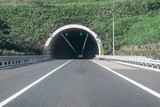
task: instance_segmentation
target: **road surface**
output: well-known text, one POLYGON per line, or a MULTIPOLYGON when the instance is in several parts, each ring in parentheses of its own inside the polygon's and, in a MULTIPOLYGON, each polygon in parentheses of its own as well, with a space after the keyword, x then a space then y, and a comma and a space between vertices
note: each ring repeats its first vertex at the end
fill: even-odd
POLYGON ((55 60, 47 62, 38 63, 25 65, 6 68, 0 68, 0 105, 6 107, 160 107, 160 98, 158 97, 160 92, 160 72, 153 71, 129 66, 105 61, 96 61, 96 63, 91 60, 82 60, 78 59, 76 60, 55 60), (131 80, 135 82, 135 84, 130 81, 131 80), (138 84, 142 85, 142 87, 137 85, 138 84), (119 76, 119 74, 125 77, 119 76), (142 88, 147 87, 147 89, 142 88), (147 90, 152 90, 151 92, 147 90), (126 78, 130 80, 126 80, 126 78))

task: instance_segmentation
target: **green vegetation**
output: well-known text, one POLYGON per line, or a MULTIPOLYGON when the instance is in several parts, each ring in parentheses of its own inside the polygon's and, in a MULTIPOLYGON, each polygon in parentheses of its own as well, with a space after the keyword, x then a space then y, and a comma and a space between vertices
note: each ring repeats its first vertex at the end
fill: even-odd
POLYGON ((139 46, 152 43, 158 43, 160 40, 160 0, 86 0, 70 0, 4 0, 0 6, 0 50, 0 54, 2 55, 4 54, 3 50, 10 50, 14 53, 13 51, 18 52, 24 54, 41 54, 42 52, 43 46, 49 35, 51 33, 61 26, 68 24, 75 23, 84 25, 96 32, 101 39, 105 50, 105 54, 112 54, 112 15, 109 13, 103 11, 113 11, 115 15, 115 36, 116 36, 115 40, 117 53, 123 52, 123 54, 127 54, 131 55, 131 53, 135 53, 135 55, 139 55, 138 53, 125 50, 123 47, 129 47, 125 49, 127 49, 131 46, 139 46))
POLYGON ((160 43, 150 43, 152 44, 138 45, 124 46, 116 52, 116 54, 121 55, 134 55, 135 56, 136 55, 145 56, 156 59, 160 59, 160 43))

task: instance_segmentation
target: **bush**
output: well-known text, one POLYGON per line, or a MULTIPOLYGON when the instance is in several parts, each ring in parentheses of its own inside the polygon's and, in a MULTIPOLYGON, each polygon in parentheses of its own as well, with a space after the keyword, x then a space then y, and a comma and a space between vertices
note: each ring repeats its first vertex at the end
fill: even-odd
POLYGON ((157 42, 160 41, 160 30, 159 26, 160 20, 159 0, 142 0, 144 1, 138 0, 118 0, 114 1, 114 5, 112 0, 95 0, 85 1, 87 0, 80 0, 72 2, 72 0, 28 0, 27 3, 22 1, 18 2, 19 0, 17 2, 6 4, 1 4, 0 7, 0 35, 1 33, 0 48, 2 49, 13 50, 27 54, 30 52, 37 54, 42 52, 43 43, 46 41, 49 36, 49 34, 53 32, 60 27, 67 24, 75 23, 84 25, 90 28, 98 34, 102 41, 105 50, 105 54, 112 54, 112 14, 108 13, 103 14, 105 10, 113 11, 115 15, 115 38, 116 50, 118 50, 123 46, 137 45, 141 45, 153 42, 157 42))

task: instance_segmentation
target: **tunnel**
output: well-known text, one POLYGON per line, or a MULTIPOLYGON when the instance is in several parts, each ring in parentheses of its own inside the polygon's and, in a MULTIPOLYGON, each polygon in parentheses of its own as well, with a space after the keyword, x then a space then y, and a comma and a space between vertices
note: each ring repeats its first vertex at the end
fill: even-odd
POLYGON ((48 47, 47 54, 50 55, 51 55, 52 59, 87 59, 91 59, 95 57, 95 55, 99 55, 100 53, 100 40, 96 38, 97 35, 92 31, 88 28, 84 26, 80 25, 75 25, 75 24, 73 25, 67 25, 60 28, 51 35, 49 39, 48 39, 46 43, 46 47, 48 47))

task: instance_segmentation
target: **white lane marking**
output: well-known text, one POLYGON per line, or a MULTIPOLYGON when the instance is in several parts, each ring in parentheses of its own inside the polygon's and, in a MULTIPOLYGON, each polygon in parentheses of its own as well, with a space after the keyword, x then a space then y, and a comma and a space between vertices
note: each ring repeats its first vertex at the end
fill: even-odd
POLYGON ((151 68, 138 65, 126 63, 122 62, 114 61, 113 62, 122 64, 131 66, 136 67, 142 68, 145 69, 154 71, 159 72, 160 72, 160 69, 151 68))
POLYGON ((116 71, 113 70, 102 65, 97 62, 96 62, 93 60, 92 59, 93 62, 108 70, 122 78, 137 86, 144 90, 157 97, 160 98, 160 94, 157 92, 139 83, 121 74, 116 72, 116 71))
POLYGON ((52 71, 42 77, 29 85, 24 88, 10 97, 0 103, 0 107, 4 106, 5 105, 20 95, 26 91, 40 82, 49 76, 53 73, 67 64, 73 60, 69 60, 69 61, 63 64, 52 71))

